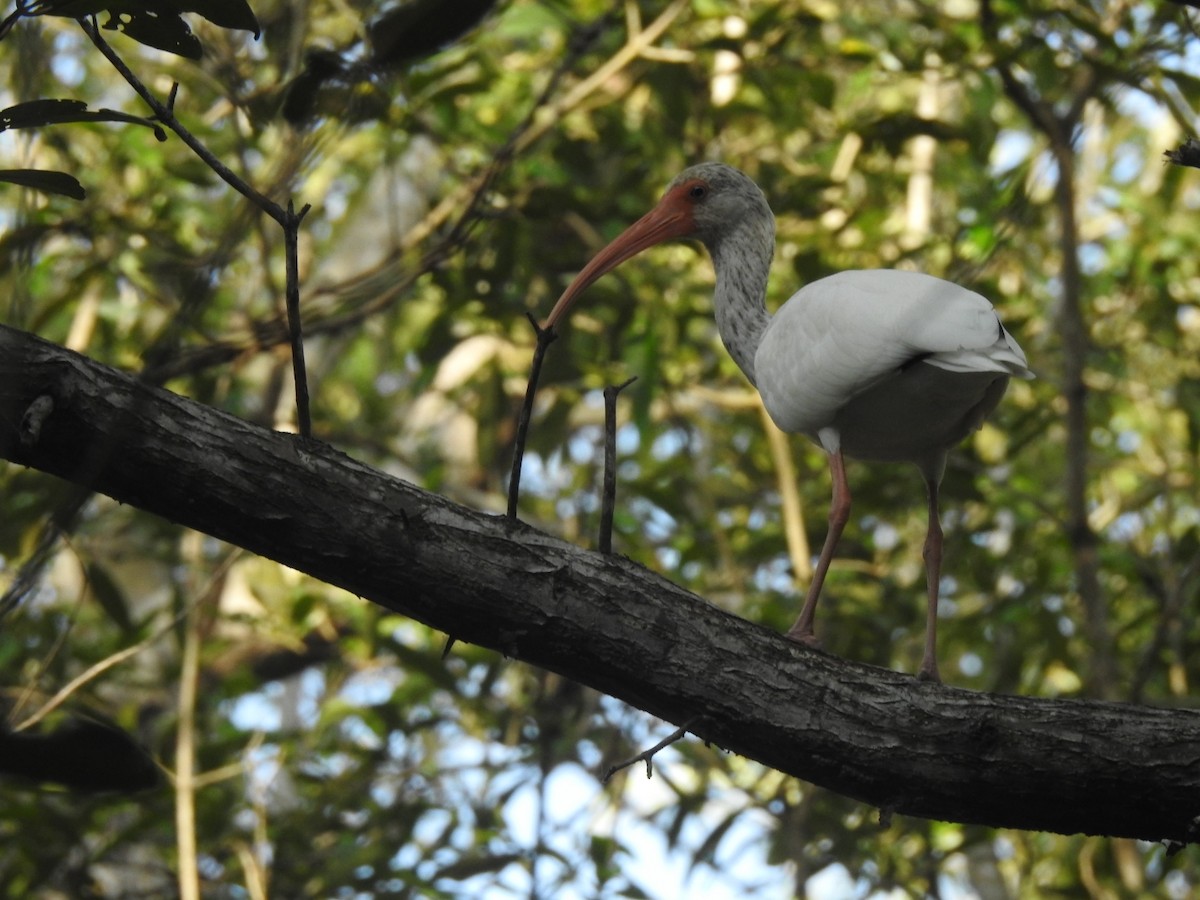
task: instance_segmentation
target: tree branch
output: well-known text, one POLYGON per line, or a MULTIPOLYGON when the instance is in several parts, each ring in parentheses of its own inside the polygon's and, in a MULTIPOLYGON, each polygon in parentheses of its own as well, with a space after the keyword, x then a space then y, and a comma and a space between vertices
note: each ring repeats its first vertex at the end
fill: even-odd
POLYGON ((694 720, 691 730, 701 739, 893 813, 1004 827, 1193 842, 1200 831, 1200 712, 1082 701, 1003 696, 961 690, 827 656, 713 606, 627 559, 582 550, 511 519, 479 513, 385 475, 319 442, 269 431, 153 386, 29 335, 0 325, 0 457, 50 473, 284 563, 435 628, 574 679, 679 725, 694 720), (37 402, 42 424, 36 436, 20 429, 23 416, 37 402))

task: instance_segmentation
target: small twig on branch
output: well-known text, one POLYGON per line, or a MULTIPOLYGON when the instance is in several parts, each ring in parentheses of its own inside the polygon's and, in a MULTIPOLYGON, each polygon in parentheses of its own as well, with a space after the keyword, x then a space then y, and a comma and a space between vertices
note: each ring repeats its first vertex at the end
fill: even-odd
POLYGON ((652 761, 653 756, 670 745, 682 739, 696 722, 700 720, 701 716, 693 716, 673 733, 654 746, 621 763, 610 767, 601 779, 602 784, 607 784, 614 774, 643 760, 646 765, 647 779, 651 778, 653 774, 652 761))
POLYGON ((516 519, 522 465, 529 424, 543 360, 548 347, 558 336, 552 327, 542 328, 532 315, 526 314, 535 331, 537 340, 525 397, 519 417, 515 441, 513 461, 509 484, 507 516, 511 519, 516 519))
POLYGON ((285 244, 286 278, 285 299, 290 341, 297 410, 297 421, 299 433, 305 437, 311 437, 311 423, 310 400, 306 373, 300 303, 298 249, 299 227, 310 207, 307 203, 297 214, 293 202, 289 200, 283 225, 285 244))
POLYGON ((602 495, 602 508, 599 541, 599 552, 607 554, 612 552, 612 534, 616 489, 616 451, 615 447, 616 427, 616 399, 621 391, 638 379, 635 375, 619 385, 606 387, 603 392, 605 409, 604 469, 602 495))

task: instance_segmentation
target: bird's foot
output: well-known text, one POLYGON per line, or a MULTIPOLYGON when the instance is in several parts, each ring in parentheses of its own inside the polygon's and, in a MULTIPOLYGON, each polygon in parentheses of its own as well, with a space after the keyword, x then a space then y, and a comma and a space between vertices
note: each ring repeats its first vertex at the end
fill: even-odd
POLYGON ((807 628, 803 628, 795 624, 785 635, 788 639, 806 646, 818 649, 822 647, 821 641, 815 634, 811 626, 807 628))
POLYGON ((923 682, 942 683, 936 663, 932 664, 923 663, 916 676, 917 680, 923 682))

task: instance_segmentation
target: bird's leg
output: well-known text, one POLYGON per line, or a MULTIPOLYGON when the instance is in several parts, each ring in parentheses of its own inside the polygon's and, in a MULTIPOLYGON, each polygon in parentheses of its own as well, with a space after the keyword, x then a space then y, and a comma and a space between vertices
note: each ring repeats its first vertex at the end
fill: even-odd
POLYGON ((846 478, 843 454, 840 449, 829 454, 833 488, 827 536, 814 572, 800 616, 786 634, 787 638, 809 645, 818 644, 814 631, 815 610, 828 569, 838 542, 849 517, 851 502, 850 492, 846 478))
POLYGON ((927 617, 923 660, 917 677, 921 680, 941 682, 936 656, 936 634, 943 538, 943 533, 940 525, 938 503, 939 484, 937 479, 926 478, 928 497, 928 527, 923 553, 926 567, 928 598, 927 617))

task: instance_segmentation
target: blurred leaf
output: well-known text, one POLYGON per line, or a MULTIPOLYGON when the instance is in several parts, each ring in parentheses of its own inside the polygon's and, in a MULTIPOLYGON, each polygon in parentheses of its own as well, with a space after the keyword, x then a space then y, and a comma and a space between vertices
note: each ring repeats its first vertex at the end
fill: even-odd
POLYGON ((742 810, 735 810, 724 817, 709 833, 694 853, 692 866, 702 863, 715 864, 717 851, 722 840, 733 825, 737 822, 741 815, 742 810))
POLYGON ((84 102, 71 99, 44 99, 17 104, 0 111, 0 132, 9 129, 40 127, 48 125, 75 122, 120 122, 141 125, 153 129, 160 140, 166 140, 166 136, 159 124, 153 120, 107 109, 91 111, 84 102))
POLYGON ((19 169, 17 170, 0 170, 0 181, 34 189, 46 193, 59 194, 78 200, 86 198, 86 191, 77 179, 67 173, 32 169, 19 169))
POLYGON ((135 629, 124 594, 108 573, 107 569, 95 562, 90 562, 85 565, 85 575, 91 592, 112 621, 124 632, 131 633, 135 629))
POLYGON ((299 126, 309 121, 314 115, 320 90, 329 80, 344 73, 345 65, 340 55, 336 52, 319 48, 310 48, 305 53, 304 68, 286 87, 281 111, 284 119, 294 126, 299 126))
POLYGON ((160 771, 146 752, 131 736, 116 728, 86 719, 74 719, 48 733, 11 733, 0 730, 0 775, 41 783, 45 782, 62 785, 74 791, 134 793, 158 786, 162 781, 160 771))
POLYGON ((203 57, 203 49, 187 22, 178 16, 155 11, 119 11, 107 10, 111 16, 101 24, 105 30, 115 30, 143 44, 197 61, 203 57))
POLYGON ((368 34, 372 50, 370 63, 381 68, 394 68, 433 54, 458 39, 477 25, 495 5, 496 0, 458 0, 450 13, 442 0, 407 0, 386 11, 368 26, 368 34))
POLYGON ((466 856, 455 863, 445 866, 438 870, 436 877, 454 880, 465 880, 486 872, 497 872, 514 863, 521 863, 525 858, 520 854, 500 854, 494 855, 466 856))

